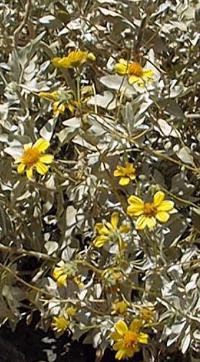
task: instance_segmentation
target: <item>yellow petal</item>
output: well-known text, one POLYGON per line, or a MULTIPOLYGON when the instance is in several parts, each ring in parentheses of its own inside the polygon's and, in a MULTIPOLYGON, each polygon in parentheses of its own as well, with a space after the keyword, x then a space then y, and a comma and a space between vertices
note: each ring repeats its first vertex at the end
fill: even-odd
POLYGON ((131 75, 128 80, 129 82, 129 84, 135 84, 141 87, 144 87, 145 85, 145 83, 143 79, 141 78, 143 77, 134 76, 136 75, 131 75))
POLYGON ((151 69, 143 69, 143 78, 149 79, 153 79, 154 73, 155 72, 151 69))
POLYGON ((115 72, 119 74, 120 75, 124 75, 126 74, 128 69, 127 65, 120 63, 116 63, 114 68, 115 72))
POLYGON ((144 206, 144 203, 139 197, 132 195, 128 198, 128 203, 132 205, 136 205, 142 207, 144 206))
POLYGON ((148 342, 148 338, 149 336, 148 335, 144 333, 140 333, 138 337, 138 341, 143 344, 147 344, 148 342))
POLYGON ((42 162, 38 161, 36 164, 36 169, 39 174, 44 175, 48 172, 48 167, 44 164, 42 162))
POLYGON ((156 224, 156 220, 155 217, 148 217, 146 221, 146 224, 149 229, 150 229, 154 228, 156 224))
POLYGON ((109 241, 109 240, 108 236, 101 235, 101 236, 96 237, 93 242, 94 245, 98 248, 102 247, 105 243, 109 241))
POLYGON ((123 336, 125 332, 129 331, 128 330, 128 328, 126 324, 123 320, 119 320, 115 325, 115 329, 117 333, 121 336, 123 336))
POLYGON ((20 174, 22 174, 24 172, 25 168, 25 164, 21 163, 20 163, 17 168, 17 172, 20 174))
POLYGON ((127 214, 131 216, 139 216, 143 214, 143 207, 141 207, 138 205, 129 205, 127 208, 127 214))
POLYGON ((121 337, 117 332, 113 332, 110 334, 110 338, 115 341, 119 341, 117 340, 121 338, 121 337))
POLYGON ((118 351, 115 356, 116 359, 119 360, 125 359, 127 355, 126 353, 126 349, 122 349, 118 350, 118 351))
POLYGON ((119 216, 118 212, 113 212, 111 216, 111 224, 113 228, 113 229, 117 230, 117 228, 119 221, 119 216))
POLYGON ((174 202, 166 200, 164 200, 164 202, 163 200, 157 208, 158 211, 168 211, 172 210, 174 206, 174 202))
POLYGON ((57 284, 60 286, 65 286, 67 283, 67 275, 65 274, 63 274, 57 278, 57 284))
POLYGON ((40 156, 39 161, 46 164, 51 164, 53 162, 54 156, 49 154, 45 154, 45 155, 40 156))
POLYGON ((143 215, 141 215, 138 219, 136 223, 136 229, 138 230, 142 230, 146 227, 147 223, 147 217, 143 215))
POLYGON ((48 148, 50 144, 49 141, 42 138, 41 138, 39 139, 35 142, 35 143, 33 147, 37 149, 39 152, 43 152, 48 148))
POLYGON ((29 167, 31 168, 27 168, 26 171, 26 175, 28 179, 32 179, 33 177, 33 167, 29 167))
POLYGON ((130 225, 128 224, 123 224, 125 225, 121 225, 119 229, 120 233, 128 233, 131 229, 130 225))
POLYGON ((90 53, 92 52, 88 53, 87 58, 88 60, 95 61, 96 60, 96 56, 92 53, 90 53))
POLYGON ((164 192, 160 191, 158 191, 154 196, 153 200, 154 206, 158 207, 164 199, 165 197, 165 196, 164 192))
POLYGON ((168 221, 169 217, 169 214, 168 213, 164 211, 161 211, 156 214, 156 219, 159 220, 159 221, 164 223, 168 221))
POLYGON ((121 177, 119 183, 121 186, 125 186, 129 184, 130 182, 130 178, 128 177, 121 177))
POLYGON ((130 325, 130 330, 137 332, 141 327, 143 323, 142 320, 138 319, 136 319, 132 321, 130 325))
POLYGON ((102 227, 98 229, 98 233, 101 235, 108 235, 106 236, 110 235, 111 231, 104 225, 102 225, 102 227))

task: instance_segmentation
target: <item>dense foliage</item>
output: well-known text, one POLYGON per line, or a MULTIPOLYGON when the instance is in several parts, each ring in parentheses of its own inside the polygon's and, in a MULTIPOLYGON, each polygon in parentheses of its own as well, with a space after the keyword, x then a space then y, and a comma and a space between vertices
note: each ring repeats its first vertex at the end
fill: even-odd
POLYGON ((8 321, 13 328, 22 317, 29 323, 35 310, 39 311, 41 318, 38 326, 44 330, 53 329, 57 335, 66 333, 76 340, 82 337, 83 343, 93 343, 99 360, 107 348, 114 349, 116 359, 134 358, 138 350, 143 354, 143 362, 165 360, 169 350, 179 350, 193 362, 200 349, 199 316, 200 308, 199 251, 200 229, 200 154, 199 105, 200 77, 199 67, 200 51, 200 21, 198 1, 192 0, 149 1, 145 0, 2 0, 0 6, 0 153, 0 252, 0 323, 8 321))

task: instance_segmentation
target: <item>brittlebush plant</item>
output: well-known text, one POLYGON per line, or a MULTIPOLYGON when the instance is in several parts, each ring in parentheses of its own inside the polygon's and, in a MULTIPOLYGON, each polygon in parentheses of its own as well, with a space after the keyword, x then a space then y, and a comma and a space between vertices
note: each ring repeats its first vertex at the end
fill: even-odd
POLYGON ((63 334, 65 345, 70 339, 93 344, 97 352, 97 360, 109 348, 116 360, 170 361, 170 353, 176 351, 180 361, 185 354, 188 361, 193 361, 193 356, 199 353, 199 233, 199 136, 197 103, 199 95, 198 72, 199 47, 197 31, 198 11, 196 2, 169 1, 165 4, 141 1, 82 1, 37 2, 37 9, 24 8, 14 0, 8 4, 3 1, 0 13, 1 44, 0 81, 1 102, 0 109, 0 239, 1 262, 0 267, 0 324, 7 322, 14 328, 20 319, 32 320, 35 310, 39 310, 40 320, 37 325, 46 331, 53 330, 56 338, 63 334))

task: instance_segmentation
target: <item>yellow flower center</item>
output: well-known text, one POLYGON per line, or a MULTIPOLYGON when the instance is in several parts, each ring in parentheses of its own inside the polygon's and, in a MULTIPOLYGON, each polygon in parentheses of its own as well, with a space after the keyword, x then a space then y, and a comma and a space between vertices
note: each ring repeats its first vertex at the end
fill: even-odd
POLYGON ((130 75, 134 75, 138 77, 141 77, 143 74, 143 70, 142 66, 138 63, 137 62, 133 62, 129 64, 128 69, 128 74, 130 75))
POLYGON ((157 209, 153 203, 145 203, 144 206, 144 215, 147 216, 152 217, 150 216, 155 216, 157 211, 157 209))
POLYGON ((126 333, 125 331, 124 338, 124 344, 125 348, 134 348, 137 344, 138 334, 135 332, 131 331, 127 331, 126 333))
POLYGON ((34 165, 34 164, 38 162, 40 156, 40 152, 35 148, 30 148, 25 151, 24 152, 23 156, 22 157, 22 161, 26 166, 30 167, 34 165))

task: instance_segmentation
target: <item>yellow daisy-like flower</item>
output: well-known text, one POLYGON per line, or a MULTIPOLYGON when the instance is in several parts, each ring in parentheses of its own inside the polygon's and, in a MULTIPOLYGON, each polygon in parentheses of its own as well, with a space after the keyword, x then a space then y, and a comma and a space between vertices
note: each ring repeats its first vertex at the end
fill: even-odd
POLYGON ((118 165, 115 171, 114 172, 114 176, 116 177, 120 177, 119 183, 121 186, 125 186, 129 184, 132 180, 135 180, 136 176, 136 169, 133 165, 132 163, 126 162, 124 167, 118 165))
POLYGON ((150 229, 154 228, 157 220, 162 223, 166 223, 169 219, 170 215, 171 214, 177 211, 174 207, 174 202, 165 199, 165 195, 163 191, 157 191, 153 198, 153 202, 148 202, 146 204, 143 200, 136 196, 132 195, 128 198, 128 203, 130 204, 127 209, 127 214, 133 217, 138 217, 136 224, 136 230, 143 230, 146 226, 150 229))
POLYGON ((128 306, 128 304, 124 301, 114 301, 116 302, 112 303, 112 314, 125 314, 127 310, 128 306))
POLYGON ((123 320, 119 320, 114 326, 115 331, 111 334, 111 338, 114 342, 113 349, 117 352, 115 356, 116 360, 120 360, 133 357, 134 353, 140 350, 140 344, 147 344, 148 342, 148 335, 139 331, 143 323, 139 320, 135 320, 131 323, 129 328, 127 325, 123 320))
POLYGON ((73 279, 74 281, 77 272, 77 268, 75 264, 73 262, 69 262, 69 260, 66 264, 62 259, 54 269, 52 275, 53 273, 53 277, 56 281, 59 287, 60 286, 66 286, 67 284, 67 280, 69 279, 73 279))
POLYGON ((33 170, 36 169, 36 170, 39 174, 44 175, 48 172, 49 167, 47 165, 51 164, 53 162, 54 156, 50 154, 44 154, 44 153, 49 146, 50 145, 49 141, 46 140, 42 138, 41 138, 36 141, 34 145, 30 144, 28 144, 24 145, 24 150, 22 156, 17 159, 16 159, 15 163, 19 163, 18 167, 17 168, 17 172, 22 175, 25 171, 28 179, 32 179, 33 175, 33 170))
POLYGON ((72 93, 71 92, 63 91, 54 91, 52 92, 41 92, 37 95, 39 95, 39 97, 49 100, 53 102, 53 107, 52 105, 54 115, 57 116, 59 116, 59 114, 63 114, 67 108, 72 113, 74 113, 76 106, 76 102, 74 101, 74 97, 72 93))
POLYGON ((122 225, 118 228, 119 220, 119 213, 117 212, 113 212, 111 216, 111 221, 109 222, 101 223, 97 223, 95 226, 96 231, 99 235, 95 238, 93 242, 95 246, 99 248, 103 246, 106 243, 110 241, 114 242, 118 242, 117 241, 121 244, 122 244, 121 234, 123 233, 127 234, 130 230, 130 225, 126 224, 122 225))
POLYGON ((68 329, 68 328, 70 324, 69 320, 64 317, 66 316, 61 315, 57 317, 53 317, 53 320, 51 325, 52 325, 53 330, 60 333, 61 332, 63 332, 68 329))
POLYGON ((83 64, 88 61, 95 61, 96 59, 95 55, 92 53, 86 51, 76 50, 75 51, 71 51, 66 57, 56 57, 52 59, 52 62, 55 67, 63 68, 67 69, 68 68, 73 68, 81 66, 83 64))
POLYGON ((123 59, 120 59, 118 63, 115 65, 115 69, 116 73, 123 76, 126 75, 128 76, 128 80, 130 84, 136 84, 142 87, 146 84, 144 83, 152 82, 152 81, 154 77, 154 73, 152 69, 144 69, 139 62, 129 62, 123 59))

